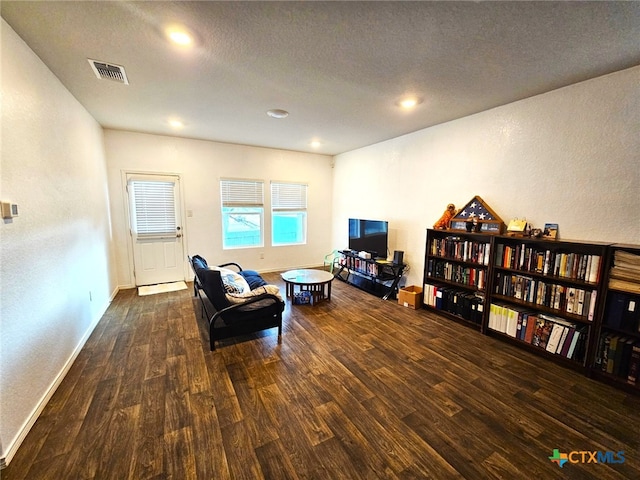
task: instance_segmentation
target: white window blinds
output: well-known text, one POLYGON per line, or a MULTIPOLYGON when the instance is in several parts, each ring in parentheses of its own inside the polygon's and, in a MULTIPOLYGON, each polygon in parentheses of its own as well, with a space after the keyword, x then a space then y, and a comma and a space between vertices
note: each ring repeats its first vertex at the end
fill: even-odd
POLYGON ((307 206, 307 184, 283 183, 271 182, 272 211, 299 211, 306 210, 307 206))
POLYGON ((132 180, 129 183, 133 206, 133 227, 137 235, 163 235, 176 233, 176 220, 174 182, 162 181, 146 181, 132 180))
POLYGON ((263 182, 259 181, 222 179, 221 182, 221 198, 223 207, 262 207, 264 203, 264 191, 263 182))

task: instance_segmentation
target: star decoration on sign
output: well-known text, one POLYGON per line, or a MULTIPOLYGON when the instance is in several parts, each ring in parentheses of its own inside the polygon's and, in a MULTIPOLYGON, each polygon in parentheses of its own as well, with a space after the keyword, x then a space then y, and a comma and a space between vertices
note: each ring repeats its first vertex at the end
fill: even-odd
POLYGON ((453 230, 465 230, 469 231, 469 224, 475 225, 476 231, 486 232, 500 233, 504 227, 504 223, 496 213, 486 204, 482 198, 478 196, 474 196, 470 201, 461 208, 453 218, 450 227, 453 230))
POLYGON ((493 216, 490 213, 484 206, 483 204, 474 200, 471 203, 464 207, 456 217, 461 218, 476 218, 480 220, 494 220, 493 216))

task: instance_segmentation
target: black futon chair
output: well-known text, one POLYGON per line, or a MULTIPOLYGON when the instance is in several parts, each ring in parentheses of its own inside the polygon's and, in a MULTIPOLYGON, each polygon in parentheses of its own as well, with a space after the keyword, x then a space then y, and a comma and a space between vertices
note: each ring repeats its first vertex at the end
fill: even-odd
MULTIPOLYGON (((209 323, 210 349, 215 351, 215 341, 256 332, 263 330, 278 327, 278 338, 282 333, 282 314, 285 304, 278 296, 268 293, 262 293, 234 303, 227 300, 225 287, 219 270, 209 268, 206 261, 201 256, 189 257, 189 261, 194 272, 194 296, 198 296, 201 302, 202 309, 201 314, 203 318, 206 316, 209 323), (209 311, 208 304, 214 308, 214 312, 209 311)), ((251 271, 251 277, 255 273, 260 279, 254 279, 252 291, 267 283, 256 273, 251 271)), ((236 268, 241 275, 244 271, 237 263, 227 263, 217 267, 224 268, 231 266, 236 268)), ((250 286, 253 284, 247 279, 250 286)))

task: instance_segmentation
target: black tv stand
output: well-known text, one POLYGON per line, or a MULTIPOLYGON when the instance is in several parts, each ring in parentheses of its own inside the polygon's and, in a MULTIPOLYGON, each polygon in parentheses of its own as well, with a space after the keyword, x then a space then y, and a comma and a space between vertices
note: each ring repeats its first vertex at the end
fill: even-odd
POLYGON ((404 272, 406 264, 395 264, 383 259, 369 259, 359 258, 358 253, 350 250, 343 250, 338 261, 338 270, 334 276, 335 278, 382 298, 384 300, 391 298, 396 298, 399 282, 404 272))

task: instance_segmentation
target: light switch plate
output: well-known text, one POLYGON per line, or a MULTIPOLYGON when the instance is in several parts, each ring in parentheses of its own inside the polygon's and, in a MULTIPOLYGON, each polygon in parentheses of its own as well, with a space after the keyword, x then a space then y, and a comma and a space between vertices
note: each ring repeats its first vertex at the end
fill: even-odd
POLYGON ((12 204, 8 202, 1 202, 1 208, 2 218, 6 219, 10 219, 14 217, 18 216, 18 205, 16 204, 12 204))

